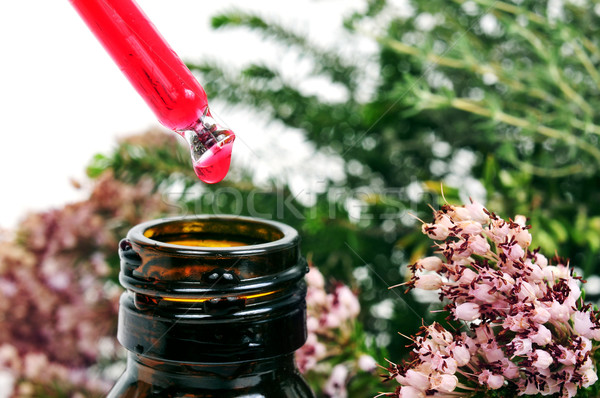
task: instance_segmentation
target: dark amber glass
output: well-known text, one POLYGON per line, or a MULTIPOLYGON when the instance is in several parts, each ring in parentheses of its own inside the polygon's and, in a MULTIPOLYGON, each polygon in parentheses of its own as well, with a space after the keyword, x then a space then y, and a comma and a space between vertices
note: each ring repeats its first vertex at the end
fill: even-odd
POLYGON ((141 224, 131 229, 119 248, 121 263, 120 281, 127 290, 121 297, 119 316, 118 340, 129 352, 126 371, 109 393, 108 398, 161 397, 169 398, 232 397, 260 398, 315 397, 295 366, 294 353, 306 341, 306 286, 303 279, 308 267, 299 252, 299 236, 294 229, 281 223, 251 218, 226 216, 196 216, 183 218, 163 219, 141 224))

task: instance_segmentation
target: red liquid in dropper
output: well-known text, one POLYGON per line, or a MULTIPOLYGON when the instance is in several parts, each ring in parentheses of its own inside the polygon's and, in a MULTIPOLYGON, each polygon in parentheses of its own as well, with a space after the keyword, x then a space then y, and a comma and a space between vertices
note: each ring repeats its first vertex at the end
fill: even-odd
MULTIPOLYGON (((205 91, 181 60, 161 36, 143 12, 133 0, 70 0, 78 12, 137 91, 144 99, 162 124, 186 137, 185 131, 207 131, 202 122, 205 117, 211 116, 205 91)), ((200 137, 201 146, 196 145, 192 148, 195 172, 201 180, 210 183, 218 182, 224 178, 229 168, 232 145, 235 136, 231 130, 217 128, 220 139, 214 136, 209 138, 204 134, 200 137)))

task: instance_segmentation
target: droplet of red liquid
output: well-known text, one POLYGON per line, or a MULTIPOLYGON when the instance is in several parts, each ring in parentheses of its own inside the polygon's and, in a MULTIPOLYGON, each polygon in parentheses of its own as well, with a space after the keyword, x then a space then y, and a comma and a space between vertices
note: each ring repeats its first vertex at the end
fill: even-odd
POLYGON ((206 183, 216 183, 224 179, 228 172, 230 166, 232 149, 235 137, 233 134, 228 140, 228 142, 222 145, 215 145, 201 156, 201 157, 198 161, 194 163, 194 170, 199 179, 206 183))

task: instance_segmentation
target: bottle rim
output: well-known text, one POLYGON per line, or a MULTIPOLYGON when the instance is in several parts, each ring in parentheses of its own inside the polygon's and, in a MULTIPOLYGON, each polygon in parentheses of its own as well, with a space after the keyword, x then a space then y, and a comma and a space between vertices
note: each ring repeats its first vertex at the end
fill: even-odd
MULTIPOLYGON (((198 215, 162 218, 141 223, 130 229, 127 235, 129 241, 175 256, 197 256, 221 254, 231 256, 241 256, 271 253, 298 245, 300 238, 297 230, 281 222, 251 217, 216 214, 218 215, 198 215), (155 239, 152 233, 168 227, 176 227, 178 231, 182 230, 182 225, 194 226, 193 224, 207 226, 220 224, 231 227, 242 225, 267 228, 273 234, 279 238, 255 244, 226 247, 193 246, 169 243, 159 239, 155 239)), ((203 232, 212 232, 204 230, 203 232)))

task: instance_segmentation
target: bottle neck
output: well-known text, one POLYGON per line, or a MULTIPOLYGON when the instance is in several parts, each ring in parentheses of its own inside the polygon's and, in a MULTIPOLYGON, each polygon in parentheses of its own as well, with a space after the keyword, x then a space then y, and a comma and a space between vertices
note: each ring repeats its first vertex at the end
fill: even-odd
POLYGON ((156 389, 162 388, 164 392, 186 389, 201 390, 235 390, 254 389, 281 380, 299 377, 293 354, 288 354, 277 357, 248 361, 225 363, 186 363, 167 361, 160 361, 152 359, 130 352, 128 356, 128 372, 132 372, 137 375, 138 382, 152 386, 156 389))

